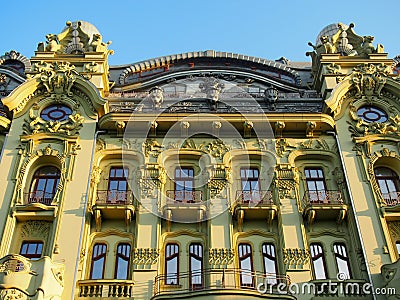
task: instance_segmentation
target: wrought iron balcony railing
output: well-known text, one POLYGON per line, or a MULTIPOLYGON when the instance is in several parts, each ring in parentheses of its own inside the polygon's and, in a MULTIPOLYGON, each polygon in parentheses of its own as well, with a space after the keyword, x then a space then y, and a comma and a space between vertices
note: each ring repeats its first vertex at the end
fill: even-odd
POLYGON ((130 191, 107 190, 106 190, 98 190, 97 193, 96 204, 109 205, 128 205, 133 204, 133 193, 130 191))
POLYGON ((34 192, 25 193, 25 202, 26 204, 39 203, 46 205, 51 205, 52 202, 55 195, 55 193, 50 193, 43 191, 32 191, 34 192))
POLYGON ((382 193, 382 197, 384 201, 386 204, 386 206, 391 206, 389 207, 400 205, 400 192, 392 192, 388 193, 382 193))
POLYGON ((206 269, 201 271, 165 275, 165 274, 156 276, 154 286, 154 296, 162 294, 168 294, 197 291, 207 291, 227 289, 240 290, 257 290, 257 286, 262 283, 268 286, 272 286, 282 282, 287 288, 290 284, 290 280, 289 276, 284 275, 268 274, 253 272, 249 270, 233 269, 206 269))
POLYGON ((236 203, 242 205, 240 206, 247 205, 250 207, 257 206, 261 206, 272 205, 274 204, 272 194, 272 192, 268 190, 245 191, 241 190, 236 192, 236 203))
POLYGON ((344 204, 342 196, 342 193, 339 191, 334 191, 330 190, 330 191, 326 190, 328 191, 306 191, 303 198, 303 208, 310 205, 325 205, 344 204))
POLYGON ((166 193, 167 198, 166 201, 167 204, 191 203, 198 203, 202 202, 202 192, 200 191, 183 191, 169 190, 166 193))

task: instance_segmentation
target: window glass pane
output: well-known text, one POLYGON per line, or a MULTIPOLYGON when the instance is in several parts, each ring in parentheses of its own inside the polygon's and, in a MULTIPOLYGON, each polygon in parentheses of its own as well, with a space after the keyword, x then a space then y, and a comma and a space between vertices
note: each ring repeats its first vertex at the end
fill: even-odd
POLYGON ((118 188, 118 182, 116 181, 110 181, 109 185, 109 189, 110 191, 113 190, 117 190, 118 188))
POLYGON ((387 180, 386 182, 387 184, 388 192, 396 192, 396 188, 395 184, 393 180, 387 180))
POLYGON ((178 270, 178 261, 177 257, 167 261, 166 266, 167 270, 166 274, 167 276, 166 280, 166 284, 178 284, 177 276, 178 270))
POLYGON ((388 188, 387 190, 386 182, 383 180, 378 180, 378 182, 380 189, 381 193, 384 194, 388 193, 388 188))
POLYGON ((315 279, 326 279, 326 277, 324 265, 323 258, 321 257, 313 261, 314 271, 315 279))
POLYGON ((311 258, 313 266, 314 276, 315 279, 327 279, 326 274, 324 258, 324 254, 322 246, 319 244, 314 243, 310 245, 310 250, 311 258))
POLYGON ((44 191, 46 183, 46 180, 44 179, 38 179, 37 182, 36 191, 44 191))
POLYGON ((346 275, 346 278, 351 278, 350 276, 350 272, 347 261, 342 259, 338 257, 337 256, 336 261, 337 261, 338 273, 342 273, 346 275))
POLYGON ((400 242, 396 242, 396 246, 399 256, 400 254, 400 242))
POLYGON ((103 272, 105 260, 105 258, 104 257, 94 261, 93 260, 92 269, 91 279, 102 279, 103 277, 103 272))
POLYGON ((129 262, 129 261, 123 259, 119 257, 118 256, 117 263, 118 265, 117 270, 116 279, 127 279, 128 274, 129 262))

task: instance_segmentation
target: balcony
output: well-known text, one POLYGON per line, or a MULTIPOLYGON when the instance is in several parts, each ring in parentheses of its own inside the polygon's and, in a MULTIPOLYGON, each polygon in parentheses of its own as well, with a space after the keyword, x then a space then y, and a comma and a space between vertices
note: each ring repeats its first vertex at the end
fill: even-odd
POLYGON ((131 280, 82 280, 78 281, 79 293, 79 298, 88 298, 111 297, 116 298, 120 297, 127 298, 133 297, 133 290, 134 282, 131 280))
POLYGON ((171 275, 159 275, 155 278, 154 287, 154 293, 153 300, 160 299, 186 299, 189 297, 196 297, 196 299, 232 299, 227 297, 237 296, 241 299, 248 299, 271 298, 271 293, 276 297, 287 299, 295 299, 293 296, 278 294, 272 285, 279 283, 289 288, 290 283, 290 277, 281 275, 266 275, 262 273, 247 271, 249 270, 231 269, 206 269, 201 272, 193 273, 181 273, 176 276, 173 275, 176 284, 166 284, 166 282, 171 282, 171 275), (263 287, 267 284, 266 294, 261 294, 257 289, 258 285, 262 283, 263 287))
POLYGON ((310 225, 316 220, 336 220, 338 224, 343 221, 347 213, 348 206, 344 203, 341 191, 306 191, 302 200, 302 207, 303 215, 307 220, 310 225))
POLYGON ((33 191, 35 192, 23 193, 23 204, 17 204, 16 209, 15 215, 17 219, 21 221, 30 220, 44 220, 51 221, 55 218, 57 211, 57 205, 52 203, 57 194, 53 193, 50 193, 42 191, 33 191))
POLYGON ((243 222, 244 219, 249 219, 253 220, 257 219, 266 220, 270 224, 275 217, 279 208, 274 204, 272 192, 267 190, 251 191, 244 191, 240 190, 236 192, 236 196, 235 201, 232 206, 232 211, 238 219, 239 223, 243 222))
POLYGON ((180 222, 199 222, 203 220, 205 216, 207 209, 206 203, 202 199, 203 195, 202 191, 181 191, 169 190, 166 191, 164 204, 162 208, 163 212, 167 219, 180 222))
POLYGON ((65 264, 53 262, 50 258, 46 256, 36 260, 32 260, 17 254, 11 254, 0 259, 0 289, 2 293, 3 299, 47 299, 52 298, 57 299, 61 299, 64 286, 64 278, 65 264), (29 297, 26 295, 33 295, 29 297))
POLYGON ((135 210, 134 205, 134 196, 131 191, 103 190, 97 190, 95 202, 92 208, 92 211, 95 217, 96 221, 97 229, 101 228, 101 219, 125 219, 126 223, 126 226, 129 226, 131 219, 134 214, 135 210))
POLYGON ((24 193, 24 197, 25 203, 26 205, 33 204, 37 203, 49 206, 52 202, 55 195, 54 193, 50 193, 43 191, 33 191, 35 192, 24 193))

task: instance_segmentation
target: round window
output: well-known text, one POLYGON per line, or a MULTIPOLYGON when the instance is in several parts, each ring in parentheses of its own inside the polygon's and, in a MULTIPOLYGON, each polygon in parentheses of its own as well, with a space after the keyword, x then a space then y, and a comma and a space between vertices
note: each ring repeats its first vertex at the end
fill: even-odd
POLYGON ((47 121, 62 121, 67 120, 70 115, 72 114, 72 110, 67 106, 62 104, 57 104, 55 105, 51 105, 42 110, 41 114, 41 118, 47 121))
POLYGON ((374 106, 364 106, 360 108, 359 108, 357 112, 358 117, 369 123, 374 122, 386 122, 388 118, 386 112, 381 109, 374 106))

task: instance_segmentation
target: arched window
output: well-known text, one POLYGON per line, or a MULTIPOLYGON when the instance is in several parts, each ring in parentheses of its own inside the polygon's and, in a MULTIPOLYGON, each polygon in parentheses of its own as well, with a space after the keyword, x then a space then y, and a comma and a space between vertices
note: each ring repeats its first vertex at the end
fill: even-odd
POLYGON ((308 199, 311 202, 324 202, 326 199, 326 190, 325 179, 323 171, 321 168, 305 168, 305 174, 307 187, 308 199))
POLYGON ((264 270, 266 277, 266 282, 273 285, 277 284, 277 260, 276 255, 275 248, 274 244, 270 243, 264 243, 262 246, 262 251, 264 266, 264 270))
POLYGON ((399 197, 399 191, 400 184, 398 175, 392 170, 386 167, 378 167, 374 169, 375 175, 376 180, 378 184, 383 198, 388 206, 392 206, 395 205, 400 204, 399 197))
POLYGON ((36 203, 38 202, 43 204, 50 205, 55 195, 60 178, 60 173, 59 169, 53 166, 46 166, 42 167, 35 172, 33 178, 28 196, 27 203, 36 203))
POLYGON ((397 241, 396 244, 397 253, 398 253, 400 257, 400 241, 397 241))
POLYGON ((252 271, 253 271, 252 258, 252 249, 250 244, 244 244, 244 243, 238 245, 238 256, 239 262, 240 276, 240 280, 241 286, 254 286, 253 276, 252 271))
POLYGON ((107 248, 106 244, 100 243, 94 244, 92 256, 91 267, 90 279, 103 279, 104 277, 105 265, 107 248))
POLYGON ((325 262, 324 253, 322 246, 318 243, 314 243, 310 244, 310 250, 312 265, 313 265, 314 277, 316 279, 327 279, 325 262))
POLYGON ((335 243, 334 246, 334 251, 337 267, 338 274, 339 273, 345 274, 347 279, 351 279, 350 261, 347 253, 345 244, 341 243, 335 243))
POLYGON ((191 289, 197 289, 202 287, 203 285, 203 246, 200 244, 196 243, 192 243, 189 248, 190 278, 190 285, 191 289))
POLYGON ((167 244, 165 248, 165 284, 170 285, 178 285, 179 283, 179 246, 176 244, 174 244, 170 243, 172 244, 167 244))
POLYGON ((117 249, 116 258, 115 273, 114 278, 117 279, 128 279, 129 269, 130 254, 130 250, 131 248, 129 244, 125 243, 122 243, 118 245, 117 249))

